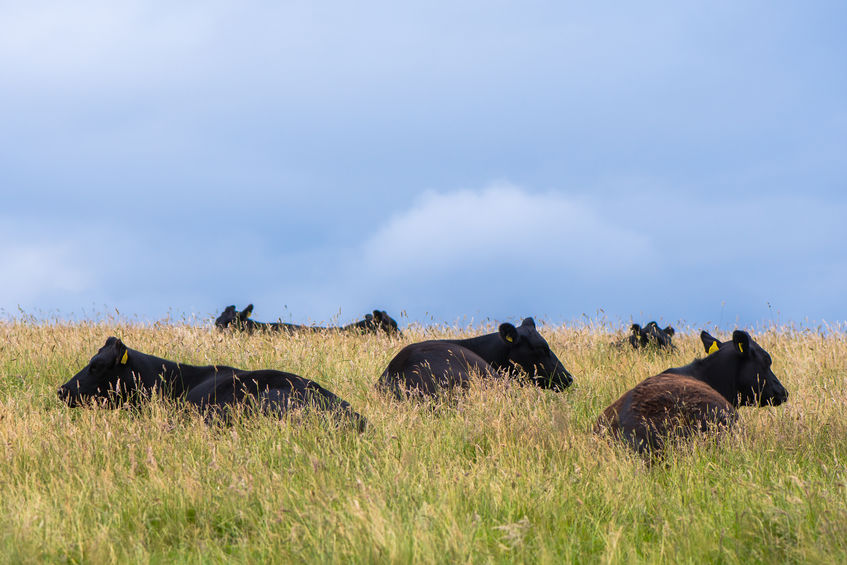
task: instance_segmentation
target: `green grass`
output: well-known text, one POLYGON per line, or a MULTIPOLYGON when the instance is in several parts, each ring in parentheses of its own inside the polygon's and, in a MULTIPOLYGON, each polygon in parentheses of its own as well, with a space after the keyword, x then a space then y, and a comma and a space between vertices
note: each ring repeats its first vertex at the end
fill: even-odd
POLYGON ((405 343, 440 335, 474 335, 484 330, 409 330, 401 341, 378 336, 308 335, 233 335, 178 325, 56 324, 10 321, 0 328, 0 562, 31 562, 285 562, 454 562, 847 563, 847 340, 841 332, 827 336, 776 328, 753 336, 774 356, 774 370, 791 394, 788 403, 776 408, 742 409, 739 425, 719 442, 710 437, 670 449, 663 461, 654 464, 590 432, 599 411, 640 380, 703 355, 695 333, 675 337, 679 351, 668 354, 617 349, 609 344, 616 337, 600 326, 541 328, 556 353, 577 379, 564 394, 505 384, 480 385, 450 403, 400 403, 375 393, 373 384, 390 359, 405 343), (207 426, 201 415, 160 400, 137 409, 68 409, 57 400, 54 390, 87 363, 109 335, 118 335, 134 349, 191 364, 223 363, 245 368, 279 368, 313 378, 348 401, 371 422, 365 434, 334 427, 318 414, 295 414, 282 421, 246 414, 229 426, 207 426))

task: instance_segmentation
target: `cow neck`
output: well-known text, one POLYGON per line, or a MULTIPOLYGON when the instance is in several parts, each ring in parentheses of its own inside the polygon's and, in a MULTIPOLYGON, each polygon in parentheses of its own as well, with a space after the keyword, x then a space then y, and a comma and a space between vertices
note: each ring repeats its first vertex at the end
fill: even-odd
POLYGON ((359 320, 361 321, 350 323, 339 328, 344 331, 355 330, 367 331, 371 330, 371 326, 368 322, 368 320, 359 320))
POLYGON ((146 354, 133 350, 129 350, 132 360, 132 372, 139 374, 145 389, 151 390, 155 387, 162 389, 165 395, 175 398, 179 398, 208 378, 210 374, 229 367, 196 366, 178 363, 173 361, 146 354))
POLYGON ((475 353, 496 369, 505 369, 509 370, 512 366, 509 362, 509 347, 504 343, 498 334, 494 333, 471 338, 451 340, 443 340, 443 341, 459 345, 468 349, 475 353))
POLYGON ((717 391, 731 404, 736 407, 738 406, 738 393, 735 381, 735 376, 720 365, 727 365, 719 358, 720 351, 701 359, 696 359, 691 363, 682 367, 668 369, 663 373, 689 376, 707 384, 717 391))

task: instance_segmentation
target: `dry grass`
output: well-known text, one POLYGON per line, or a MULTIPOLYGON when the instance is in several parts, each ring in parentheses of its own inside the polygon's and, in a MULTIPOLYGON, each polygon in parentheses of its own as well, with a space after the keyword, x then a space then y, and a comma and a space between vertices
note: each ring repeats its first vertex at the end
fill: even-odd
POLYGON ((608 329, 598 325, 540 330, 577 381, 564 394, 501 384, 478 386, 450 404, 399 403, 375 393, 373 384, 390 359, 404 344, 437 335, 477 334, 480 330, 409 330, 401 341, 378 336, 322 335, 235 335, 180 325, 73 324, 14 321, 0 324, 0 560, 11 562, 410 562, 847 562, 847 385, 847 340, 842 332, 828 335, 773 328, 754 336, 774 356, 774 369, 790 393, 789 403, 775 409, 742 409, 740 425, 719 443, 706 439, 670 450, 662 464, 653 464, 589 432, 599 411, 643 378, 703 355, 695 334, 678 336, 679 351, 669 354, 614 349, 608 329), (110 334, 119 336, 134 349, 192 364, 222 363, 245 368, 277 368, 315 379, 350 402, 372 424, 364 434, 330 427, 323 418, 301 413, 281 422, 260 416, 240 419, 231 426, 207 426, 199 415, 161 401, 135 410, 69 409, 58 402, 54 390, 86 363, 110 334))

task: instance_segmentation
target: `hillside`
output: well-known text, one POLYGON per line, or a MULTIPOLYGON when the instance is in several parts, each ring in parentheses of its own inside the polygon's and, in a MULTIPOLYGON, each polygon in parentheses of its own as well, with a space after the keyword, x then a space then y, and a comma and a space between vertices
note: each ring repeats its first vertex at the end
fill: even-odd
POLYGON ((13 321, 0 324, 0 559, 7 562, 384 562, 721 562, 726 563, 847 562, 847 335, 777 328, 754 333, 755 340, 773 355, 774 371, 791 394, 786 405, 774 408, 742 408, 739 425, 719 442, 709 438, 670 450, 656 465, 590 432, 598 412, 641 379, 704 354, 694 330, 676 336, 674 353, 638 352, 611 346, 617 336, 601 325, 539 329, 576 380, 564 393, 499 383, 477 386, 457 399, 432 404, 400 403, 379 395, 372 386, 390 359, 406 343, 443 335, 474 335, 483 329, 410 329, 399 339, 331 333, 304 336, 223 334, 211 329, 175 325, 71 324, 13 321), (160 400, 136 409, 69 409, 57 400, 55 389, 85 365, 109 335, 118 335, 131 348, 187 363, 287 370, 314 379, 344 398, 369 419, 369 429, 360 435, 311 414, 294 414, 282 421, 246 414, 231 425, 207 425, 200 414, 160 400))

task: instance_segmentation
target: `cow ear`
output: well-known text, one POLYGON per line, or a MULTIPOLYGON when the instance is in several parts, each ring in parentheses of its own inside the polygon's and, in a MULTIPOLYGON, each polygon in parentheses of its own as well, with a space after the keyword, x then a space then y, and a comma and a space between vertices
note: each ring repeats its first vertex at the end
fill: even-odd
POLYGON ((536 325, 533 318, 531 317, 526 317, 522 322, 521 326, 524 327, 531 327, 535 329, 536 325))
POLYGON ((519 336, 517 330, 512 324, 508 323, 504 323, 499 326, 499 334, 502 340, 512 345, 516 344, 519 340, 519 336))
POLYGON ((669 326, 663 330, 667 335, 671 336, 675 335, 675 331, 673 327, 669 326))
POLYGON ((254 307, 253 304, 249 304, 245 309, 241 311, 240 316, 243 320, 249 318, 252 313, 254 307))
POLYGON ((733 333, 733 343, 735 347, 741 354, 745 355, 749 355, 750 349, 750 337, 748 333, 744 331, 740 330, 735 330, 733 333))
POLYGON ((116 339, 113 345, 116 354, 115 357, 115 364, 127 365, 129 359, 128 350, 126 346, 122 342, 120 339, 116 339))
POLYGON ((706 353, 709 354, 716 352, 719 348, 721 344, 720 341, 715 338, 705 331, 701 331, 700 337, 705 349, 706 353))

